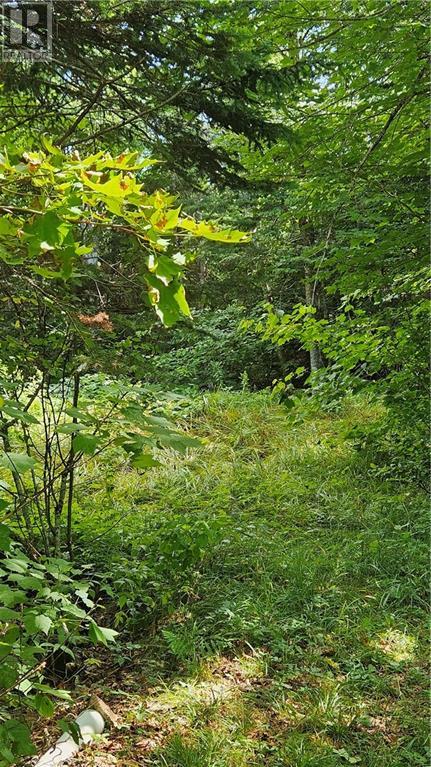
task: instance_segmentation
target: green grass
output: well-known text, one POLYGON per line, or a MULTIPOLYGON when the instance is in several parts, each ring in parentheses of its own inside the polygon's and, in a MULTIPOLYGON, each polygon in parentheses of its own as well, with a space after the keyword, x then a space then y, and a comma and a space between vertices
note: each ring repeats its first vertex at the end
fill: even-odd
POLYGON ((165 455, 162 468, 144 476, 118 472, 109 495, 99 490, 96 510, 81 498, 83 545, 91 540, 91 556, 108 568, 128 569, 129 600, 119 616, 134 634, 132 646, 117 648, 118 662, 129 663, 127 674, 104 694, 117 701, 126 690, 129 731, 123 742, 122 765, 147 764, 159 767, 339 767, 350 764, 378 767, 426 766, 429 762, 427 747, 428 723, 426 715, 427 506, 425 497, 415 488, 378 480, 344 437, 354 424, 379 418, 378 406, 362 401, 351 401, 338 416, 285 410, 263 394, 215 394, 191 408, 185 422, 188 429, 206 440, 202 449, 184 457, 165 455), (128 515, 110 531, 112 520, 128 515))

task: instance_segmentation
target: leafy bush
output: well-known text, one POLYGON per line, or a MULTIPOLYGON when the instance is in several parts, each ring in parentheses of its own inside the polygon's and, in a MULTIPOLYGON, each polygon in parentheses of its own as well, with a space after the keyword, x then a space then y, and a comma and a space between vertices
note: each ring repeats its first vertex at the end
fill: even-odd
POLYGON ((0 527, 0 646, 0 715, 2 719, 0 726, 0 767, 15 764, 16 758, 34 753, 28 728, 24 723, 10 716, 11 709, 17 716, 27 708, 34 709, 40 716, 51 717, 54 711, 56 699, 70 700, 68 692, 50 685, 49 674, 50 662, 60 653, 70 660, 74 659, 77 648, 88 643, 107 643, 114 639, 116 632, 98 625, 92 617, 95 605, 91 597, 92 587, 83 577, 82 570, 64 559, 48 558, 32 561, 17 543, 11 539, 9 530, 3 523, 0 527))
POLYGON ((110 369, 115 378, 115 341, 111 335, 114 328, 99 289, 93 290, 99 279, 110 284, 110 299, 116 292, 153 310, 166 328, 190 313, 181 279, 191 255, 178 252, 174 237, 180 233, 187 239, 205 238, 218 243, 246 243, 250 237, 237 229, 221 230, 211 222, 196 221, 173 205, 175 198, 163 191, 148 192, 144 187, 145 171, 157 162, 130 152, 114 156, 102 150, 86 158, 64 152, 44 136, 43 151, 23 151, 17 145, 6 146, 0 155, 0 274, 6 295, 0 321, 3 353, 0 374, 0 438, 3 450, 0 463, 13 483, 10 493, 15 524, 20 526, 21 537, 30 540, 35 536, 46 554, 60 555, 66 539, 68 551, 72 554, 72 517, 75 471, 83 456, 99 453, 113 441, 121 443, 136 467, 147 468, 156 464, 147 448, 152 440, 150 433, 158 432, 160 442, 178 443, 178 436, 170 435, 167 423, 152 415, 144 416, 142 399, 132 402, 121 386, 110 380, 111 398, 97 397, 108 406, 103 413, 81 403, 82 379, 86 375, 110 369), (119 235, 130 243, 120 270, 113 254, 106 258, 98 258, 99 231, 119 235))
MULTIPOLYGON (((247 321, 247 327, 254 327, 263 338, 277 345, 282 345, 293 338, 300 340, 302 347, 310 351, 317 343, 327 361, 327 366, 311 374, 306 381, 309 387, 307 396, 316 402, 317 406, 332 411, 341 407, 344 396, 360 391, 379 396, 386 405, 388 415, 380 422, 363 428, 355 426, 358 447, 365 447, 382 475, 426 483, 428 474, 428 416, 429 404, 428 381, 429 342, 426 319, 429 311, 429 299, 425 298, 429 284, 428 269, 418 268, 416 272, 398 276, 396 298, 400 298, 400 306, 388 308, 391 297, 380 289, 368 290, 366 300, 373 296, 373 314, 368 314, 361 306, 361 294, 344 298, 340 310, 329 319, 316 317, 316 308, 299 304, 289 313, 277 313, 272 306, 268 306, 265 318, 257 322, 247 321)), ((276 393, 280 395, 289 390, 291 375, 276 384, 276 393)))
MULTIPOLYGON (((100 548, 96 543, 91 546, 91 557, 100 591, 109 597, 114 624, 126 628, 132 632, 152 623, 164 614, 171 612, 192 589, 192 583, 201 566, 211 555, 214 548, 225 534, 230 522, 222 512, 210 514, 182 512, 182 514, 168 513, 153 521, 142 519, 134 523, 127 530, 118 525, 109 535, 104 537, 100 548)), ((81 528, 80 545, 85 552, 91 545, 87 536, 92 533, 84 523, 81 528)))

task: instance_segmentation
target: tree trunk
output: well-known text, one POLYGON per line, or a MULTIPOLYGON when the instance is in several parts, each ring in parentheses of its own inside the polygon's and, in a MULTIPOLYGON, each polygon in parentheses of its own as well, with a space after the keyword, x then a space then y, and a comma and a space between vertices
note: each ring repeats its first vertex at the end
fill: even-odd
MULTIPOLYGON (((66 536, 68 551, 71 560, 73 556, 72 545, 72 511, 74 487, 74 467, 75 453, 73 445, 73 439, 74 435, 72 433, 70 452, 70 466, 69 481, 67 505, 67 529, 66 536)), ((78 407, 80 384, 80 375, 77 371, 74 376, 73 403, 74 408, 78 407)), ((73 416, 73 423, 77 423, 77 418, 73 416)))
MULTIPOLYGON (((306 304, 310 306, 316 307, 315 293, 313 279, 309 267, 305 267, 305 296, 306 304)), ((311 348, 309 352, 310 358, 310 371, 313 373, 325 366, 324 365, 323 357, 319 347, 316 345, 311 348)))

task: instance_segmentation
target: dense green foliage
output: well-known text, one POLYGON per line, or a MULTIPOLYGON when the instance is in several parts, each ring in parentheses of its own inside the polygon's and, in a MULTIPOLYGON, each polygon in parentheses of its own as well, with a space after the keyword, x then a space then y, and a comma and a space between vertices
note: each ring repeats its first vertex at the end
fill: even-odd
MULTIPOLYGON (((18 707, 34 709, 40 716, 51 717, 55 711, 54 701, 59 700, 71 701, 70 693, 63 689, 55 688, 46 681, 47 670, 55 667, 56 658, 63 657, 74 660, 76 646, 100 642, 106 645, 113 640, 117 631, 98 625, 90 615, 94 604, 89 595, 90 584, 82 578, 82 571, 63 559, 53 558, 33 561, 15 544, 10 541, 8 528, 2 524, 1 528, 2 574, 0 619, 6 628, 1 637, 0 652, 1 668, 0 675, 3 704, 16 713, 18 707)), ((4 765, 14 764, 17 756, 24 756, 36 753, 28 728, 19 720, 9 717, 0 729, 0 757, 4 765)))
POLYGON ((236 131, 259 146, 289 133, 283 123, 272 117, 270 105, 262 106, 261 95, 277 95, 280 88, 293 88, 308 62, 272 61, 274 47, 283 39, 283 28, 275 32, 273 40, 262 39, 257 47, 254 24, 265 24, 267 32, 278 16, 277 8, 246 2, 184 0, 179 8, 176 0, 142 2, 137 0, 115 3, 110 0, 85 0, 79 3, 59 2, 56 11, 56 57, 42 66, 5 66, 3 111, 6 132, 15 130, 16 126, 33 138, 43 131, 53 132, 53 111, 56 115, 55 136, 60 145, 97 147, 108 142, 122 149, 125 143, 149 147, 154 154, 164 159, 182 177, 197 169, 214 178, 237 180, 238 162, 226 149, 214 145, 204 125, 236 131))
MULTIPOLYGON (((9 520, 11 532, 34 559, 50 563, 53 555, 60 581, 70 582, 72 595, 88 603, 87 592, 67 573, 71 566, 60 558, 65 549, 73 557, 74 495, 76 470, 85 458, 106 451, 109 446, 123 447, 135 469, 145 469, 158 465, 151 452, 153 446, 186 449, 196 443, 173 429, 149 391, 126 381, 90 376, 95 370, 108 370, 109 343, 101 344, 99 335, 113 331, 108 313, 93 310, 92 287, 112 271, 110 261, 99 264, 90 233, 99 227, 121 232, 134 240, 136 258, 128 263, 142 301, 153 307, 165 326, 170 326, 182 315, 190 314, 180 276, 188 258, 171 245, 178 231, 229 243, 247 239, 241 231, 219 231, 214 225, 182 215, 181 206, 173 208, 174 197, 158 190, 149 196, 135 176, 154 161, 137 159, 135 154, 124 154, 114 158, 101 152, 85 159, 67 156, 45 139, 45 153, 5 151, 0 167, 3 184, 1 195, 0 258, 6 309, 2 318, 2 361, 0 423, 2 481, 0 503, 9 520)), ((55 697, 56 690, 39 682, 47 660, 59 652, 73 654, 70 645, 76 642, 87 614, 46 580, 43 563, 35 565, 43 571, 34 570, 29 559, 5 557, 3 658, 0 681, 7 707, 23 692, 28 704, 49 715, 53 710, 50 698, 29 694, 42 688, 55 697), (49 639, 41 644, 34 641, 41 630, 49 639), (24 587, 13 590, 11 579, 24 587), (68 626, 68 611, 73 617, 73 627, 68 626), (9 608, 21 605, 21 613, 9 608)), ((0 752, 5 764, 14 764, 14 756, 27 754, 29 746, 19 746, 19 740, 28 742, 19 724, 17 737, 12 720, 0 728, 0 752)), ((104 641, 107 630, 90 621, 90 638, 104 641)), ((124 269, 121 279, 132 280, 124 269)))
MULTIPOLYGON (((384 767, 424 767, 427 763, 426 675, 427 565, 427 502, 425 494, 369 475, 369 461, 358 454, 346 436, 357 425, 378 423, 383 410, 364 398, 346 400, 339 415, 328 415, 304 405, 288 413, 265 393, 217 393, 182 404, 182 424, 205 442, 201 450, 182 458, 166 454, 161 468, 141 478, 116 471, 108 493, 105 486, 106 468, 100 465, 89 478, 97 509, 86 493, 80 493, 82 548, 97 564, 102 582, 114 599, 118 626, 128 626, 135 641, 113 652, 118 664, 118 687, 128 695, 126 720, 133 726, 120 740, 119 762, 132 765, 147 757, 150 764, 177 767, 286 767, 340 767, 347 763, 384 767), (145 626, 147 640, 139 641, 145 626)), ((103 758, 117 738, 114 734, 95 751, 103 758)), ((97 686, 104 674, 89 665, 87 673, 97 686)), ((101 695, 116 700, 108 680, 101 695)))
MULTIPOLYGON (((426 765, 425 739, 417 699, 422 684, 425 522, 423 493, 428 481, 429 247, 427 177, 428 4, 423 0, 240 0, 82 0, 55 0, 52 60, 2 61, 0 149, 0 512, 0 767, 20 763, 34 751, 29 729, 39 738, 42 717, 52 718, 56 700, 70 729, 66 706, 79 679, 85 696, 107 662, 137 672, 139 654, 150 653, 144 674, 167 690, 148 693, 157 716, 152 724, 139 691, 129 734, 121 738, 121 765, 133 766, 140 720, 147 763, 172 767, 229 767, 363 764, 372 767, 426 765)), ((11 17, 5 7, 1 36, 7 49, 11 17)))

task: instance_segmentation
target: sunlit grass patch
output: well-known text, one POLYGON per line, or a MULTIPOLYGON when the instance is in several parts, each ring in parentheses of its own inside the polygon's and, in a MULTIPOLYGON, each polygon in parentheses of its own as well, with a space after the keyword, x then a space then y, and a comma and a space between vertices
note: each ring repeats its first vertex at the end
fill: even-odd
POLYGON ((217 657, 203 663, 195 669, 191 675, 185 676, 179 681, 165 684, 158 689, 152 690, 145 707, 148 712, 159 712, 176 711, 188 716, 195 716, 196 707, 205 707, 235 699, 245 690, 251 689, 253 683, 264 676, 265 670, 264 653, 255 653, 251 655, 243 654, 235 658, 217 657))
POLYGON ((417 640, 412 636, 396 629, 389 629, 379 635, 378 639, 373 643, 376 648, 390 659, 398 663, 404 661, 410 661, 414 659, 417 645, 417 640))
POLYGON ((165 747, 155 754, 153 763, 165 767, 248 767, 250 756, 253 750, 253 744, 244 739, 237 741, 226 738, 225 733, 219 733, 209 728, 202 728, 196 734, 185 737, 175 733, 165 747))

